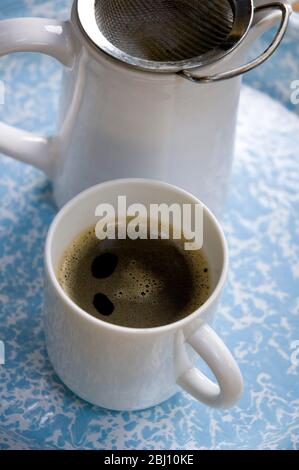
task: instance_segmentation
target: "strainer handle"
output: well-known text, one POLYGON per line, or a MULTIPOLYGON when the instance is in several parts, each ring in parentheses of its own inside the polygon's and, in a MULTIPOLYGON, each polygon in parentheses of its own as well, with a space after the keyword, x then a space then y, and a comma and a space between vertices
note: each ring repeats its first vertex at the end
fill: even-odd
POLYGON ((195 83, 208 83, 226 80, 233 78, 250 71, 262 64, 274 53, 280 44, 284 36, 288 26, 290 16, 292 12, 292 9, 290 5, 287 1, 282 1, 280 2, 274 2, 269 4, 255 7, 255 13, 257 13, 266 10, 281 10, 282 16, 280 26, 272 42, 260 56, 247 64, 229 71, 211 75, 197 77, 192 75, 192 72, 188 71, 182 71, 177 74, 195 83))

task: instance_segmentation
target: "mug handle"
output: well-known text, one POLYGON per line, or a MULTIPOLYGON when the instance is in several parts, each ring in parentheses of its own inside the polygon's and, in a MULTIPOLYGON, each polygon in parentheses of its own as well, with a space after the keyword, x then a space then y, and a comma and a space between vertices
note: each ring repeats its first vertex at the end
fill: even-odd
POLYGON ((197 400, 215 408, 228 408, 232 406, 237 402, 241 395, 243 390, 243 379, 239 368, 231 353, 220 338, 209 325, 204 324, 194 333, 189 336, 186 341, 208 365, 216 377, 218 384, 214 383, 199 370, 195 367, 192 367, 180 376, 177 382, 182 388, 197 400))
POLYGON ((261 55, 247 64, 229 71, 212 75, 200 76, 194 76, 191 72, 184 70, 177 73, 180 76, 195 83, 208 83, 221 81, 231 79, 248 72, 265 62, 276 50, 280 44, 286 32, 291 14, 292 14, 292 8, 287 0, 282 0, 279 2, 275 2, 260 6, 254 8, 254 13, 256 14, 265 10, 280 10, 281 14, 281 20, 279 28, 274 38, 271 43, 261 55))
MULTIPOLYGON (((4 20, 0 22, 0 57, 15 52, 39 52, 54 57, 65 66, 71 68, 74 62, 75 56, 73 47, 70 23, 53 20, 38 18, 20 18, 14 19, 4 20)), ((24 131, 0 122, 0 152, 8 155, 13 158, 32 165, 42 170, 50 177, 54 175, 56 156, 52 137, 48 138, 24 131)))

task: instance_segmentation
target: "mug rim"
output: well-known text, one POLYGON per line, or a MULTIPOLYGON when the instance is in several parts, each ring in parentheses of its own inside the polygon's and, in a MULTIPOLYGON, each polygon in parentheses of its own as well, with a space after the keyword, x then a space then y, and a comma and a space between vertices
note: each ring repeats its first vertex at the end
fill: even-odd
POLYGON ((149 334, 165 333, 185 326, 202 315, 204 311, 210 307, 218 297, 222 290, 226 280, 228 271, 228 248, 226 239, 222 228, 217 219, 207 206, 189 192, 177 186, 157 180, 138 178, 122 178, 97 184, 83 191, 66 203, 59 211, 54 218, 49 228, 46 240, 44 258, 45 270, 51 283, 60 299, 79 316, 84 320, 91 322, 98 327, 104 327, 111 331, 130 334, 149 334), (87 197, 88 195, 106 187, 117 186, 121 184, 137 184, 135 183, 148 185, 152 187, 163 187, 189 198, 193 203, 202 204, 204 211, 213 223, 214 227, 217 232, 223 253, 223 263, 219 279, 212 293, 209 297, 201 306, 185 317, 172 323, 156 327, 146 328, 135 328, 118 325, 104 321, 91 315, 75 303, 65 292, 59 282, 52 262, 52 246, 57 227, 59 223, 70 209, 77 205, 79 201, 87 197))

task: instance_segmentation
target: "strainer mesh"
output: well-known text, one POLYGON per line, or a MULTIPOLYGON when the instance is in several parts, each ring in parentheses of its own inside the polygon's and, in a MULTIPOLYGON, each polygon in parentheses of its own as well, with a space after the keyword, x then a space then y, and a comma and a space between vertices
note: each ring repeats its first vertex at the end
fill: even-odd
POLYGON ((107 40, 115 47, 136 58, 153 61, 175 61, 188 60, 202 55, 220 45, 225 41, 232 29, 234 21, 233 1, 225 0, 211 0, 207 1, 199 0, 95 0, 95 14, 98 27, 107 40))

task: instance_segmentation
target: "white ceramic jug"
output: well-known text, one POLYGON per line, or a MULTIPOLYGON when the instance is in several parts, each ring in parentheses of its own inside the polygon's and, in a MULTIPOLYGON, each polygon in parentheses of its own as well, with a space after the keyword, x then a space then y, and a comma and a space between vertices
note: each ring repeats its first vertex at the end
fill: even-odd
MULTIPOLYGON (((97 183, 115 178, 136 177, 154 178, 175 184, 191 192, 209 206, 218 215, 222 209, 228 187, 234 146, 237 113, 241 80, 239 76, 228 80, 197 84, 174 73, 162 74, 137 70, 109 56, 96 47, 81 29, 77 10, 78 0, 73 5, 71 20, 66 22, 35 18, 3 20, 0 24, 0 55, 18 51, 28 51, 45 53, 58 59, 65 67, 56 136, 42 137, 0 123, 0 151, 12 157, 42 169, 54 183, 54 198, 59 207, 82 190, 97 183)), ((257 37, 281 18, 281 14, 270 7, 255 15, 254 23, 241 46, 215 64, 200 70, 200 75, 211 75, 228 71, 244 62, 249 48, 257 37)), ((276 37, 276 42, 282 40, 282 21, 279 33, 276 37)), ((254 2, 258 5, 268 3, 261 0, 254 2)))

